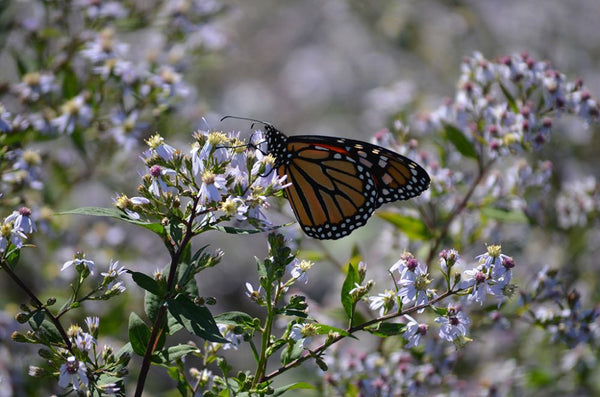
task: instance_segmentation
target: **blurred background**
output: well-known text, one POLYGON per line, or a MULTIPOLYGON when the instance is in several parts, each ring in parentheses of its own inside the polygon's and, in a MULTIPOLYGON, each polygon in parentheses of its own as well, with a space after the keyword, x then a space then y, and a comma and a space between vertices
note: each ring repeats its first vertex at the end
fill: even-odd
MULTIPOLYGON (((383 1, 333 0, 326 1, 226 0, 147 2, 122 2, 123 8, 157 19, 136 30, 137 24, 115 23, 115 37, 130 46, 127 57, 135 63, 156 57, 179 66, 186 92, 170 114, 160 118, 146 117, 140 139, 159 131, 173 146, 188 148, 194 129, 238 130, 250 136, 250 123, 238 120, 218 121, 225 115, 247 116, 272 123, 286 134, 336 135, 369 141, 378 130, 391 127, 399 113, 410 119, 439 107, 447 97, 454 97, 462 59, 477 50, 489 59, 526 51, 535 59, 548 60, 569 78, 582 77, 593 94, 600 94, 600 1, 524 0, 383 1), (188 39, 199 43, 173 45, 165 38, 174 25, 161 24, 159 20, 178 21, 155 13, 154 8, 173 10, 187 5, 206 9, 207 20, 188 39)), ((107 220, 64 216, 51 219, 46 238, 36 237, 37 250, 24 251, 24 266, 31 271, 35 288, 50 296, 68 287, 68 276, 58 271, 77 249, 88 252, 88 258, 105 265, 113 257, 129 268, 148 271, 165 266, 168 258, 156 238, 143 231, 107 220), (51 240, 60 234, 61 241, 51 240)), ((47 169, 51 210, 60 211, 83 206, 111 206, 116 191, 134 196, 143 164, 137 156, 144 148, 141 144, 122 154, 113 147, 108 161, 99 163, 92 173, 65 188, 56 172, 47 169)), ((245 300, 244 282, 257 283, 254 257, 265 257, 267 249, 264 235, 236 236, 213 233, 196 242, 226 251, 222 265, 202 274, 211 279, 200 280, 202 294, 219 298, 214 312, 233 309, 255 311, 255 307, 245 300)), ((302 249, 324 260, 313 269, 308 297, 320 303, 338 297, 342 278, 336 268, 351 256, 351 247, 358 246, 369 265, 384 271, 396 261, 382 253, 381 247, 389 242, 380 240, 383 221, 373 218, 366 227, 342 240, 330 242, 307 241, 302 249)), ((580 125, 567 136, 562 135, 558 124, 551 143, 543 148, 539 157, 552 160, 564 178, 579 174, 598 174, 600 140, 593 130, 580 125)), ((9 334, 19 327, 12 319, 23 296, 6 280, 0 278, 1 354, 14 360, 0 359, 0 373, 16 385, 30 384, 25 368, 36 355, 20 355, 20 348, 34 354, 35 348, 12 344, 9 334)), ((0 85, 6 86, 20 80, 13 50, 23 43, 23 35, 15 30, 30 18, 41 18, 45 11, 41 1, 2 2, 2 45, 0 61, 0 85)), ((117 307, 89 306, 103 317, 102 327, 110 334, 126 323, 128 310, 141 310, 139 291, 130 288, 117 307)), ((83 166, 73 147, 60 140, 35 144, 50 158, 66 168, 83 166)), ((97 3, 83 0, 64 3, 74 10, 70 18, 75 21, 97 3)), ((274 208, 281 206, 282 214, 272 214, 272 221, 284 223, 294 220, 286 202, 273 203, 274 208)), ((552 260, 554 251, 535 245, 536 265, 552 260)), ((19 101, 4 89, 2 100, 7 109, 19 101)), ((147 390, 162 390, 159 370, 147 390)), ((84 29, 75 23, 72 34, 78 34, 84 29)), ((292 376, 302 378, 301 370, 292 376)))

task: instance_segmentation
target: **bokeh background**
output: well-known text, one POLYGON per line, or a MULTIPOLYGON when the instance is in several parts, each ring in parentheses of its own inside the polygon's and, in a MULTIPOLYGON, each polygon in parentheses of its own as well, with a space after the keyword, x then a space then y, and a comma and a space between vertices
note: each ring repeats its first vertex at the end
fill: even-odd
MULTIPOLYGON (((146 120, 142 138, 158 130, 173 146, 188 147, 193 130, 209 128, 240 131, 250 135, 250 123, 237 120, 218 121, 225 115, 250 117, 271 122, 287 134, 321 134, 369 140, 376 131, 391 126, 398 113, 410 118, 432 110, 454 95, 462 58, 480 50, 487 59, 527 51, 536 59, 549 59, 555 67, 572 78, 581 76, 593 94, 600 94, 600 1, 526 0, 383 1, 333 0, 281 1, 208 0, 195 2, 175 1, 171 5, 192 3, 218 10, 203 26, 201 51, 191 51, 185 45, 164 50, 166 25, 148 23, 143 29, 133 29, 125 23, 115 25, 116 37, 129 44, 131 59, 146 59, 164 51, 164 59, 186 59, 183 75, 188 92, 168 117, 146 120)), ((165 265, 169 259, 156 238, 137 229, 106 220, 63 216, 52 219, 47 238, 39 237, 35 242, 39 249, 24 253, 24 269, 30 272, 33 285, 46 296, 61 294, 61 289, 68 288, 68 275, 59 272, 60 266, 81 248, 98 263, 107 263, 110 258, 118 259, 128 268, 150 271, 165 265), (51 239, 60 234, 61 241, 51 239)), ((108 160, 67 188, 59 183, 57 174, 47 169, 52 209, 57 212, 87 205, 110 207, 116 191, 134 195, 142 164, 137 155, 144 148, 141 139, 139 149, 121 153, 115 148, 108 160)), ((207 280, 199 280, 204 295, 218 297, 217 311, 235 309, 255 311, 243 292, 246 280, 256 285, 255 256, 264 257, 267 249, 264 235, 234 236, 212 233, 199 242, 227 252, 222 265, 205 273, 207 280)), ((380 231, 385 225, 375 216, 365 228, 340 241, 328 242, 307 241, 303 248, 322 260, 312 273, 308 297, 322 303, 338 295, 342 277, 336 269, 350 257, 352 247, 357 246, 370 266, 386 269, 394 262, 381 253, 380 231)), ((34 388, 24 369, 36 359, 35 348, 12 344, 9 334, 20 327, 12 319, 23 297, 7 280, 0 278, 0 308, 2 312, 0 373, 13 384, 1 393, 34 388)), ((557 133, 539 156, 552 160, 564 179, 583 173, 598 176, 600 141, 595 131, 580 124, 566 136, 557 133)), ((25 19, 43 14, 42 1, 2 2, 2 46, 0 56, 0 86, 18 82, 17 68, 11 51, 21 42, 16 26, 25 19)), ((118 335, 130 310, 141 310, 141 295, 132 287, 116 306, 91 305, 89 310, 101 313, 106 334, 118 335)), ((46 153, 46 158, 67 168, 82 165, 72 145, 61 139, 36 145, 46 153)), ((538 266, 557 260, 549 239, 528 248, 538 266)), ((165 7, 164 2, 139 2, 122 2, 142 14, 153 15, 153 7, 165 7)), ((168 382, 158 370, 150 380, 148 395, 158 395, 168 382)), ((294 219, 285 202, 273 203, 274 210, 281 206, 281 214, 273 214, 273 222, 289 222, 294 219)), ((94 1, 64 2, 78 12, 84 12, 94 1)), ((4 89, 3 103, 8 106, 18 101, 4 89)), ((297 379, 312 373, 310 367, 290 376, 297 379)), ((592 299, 599 296, 586 285, 582 288, 592 299)), ((593 274, 600 267, 594 262, 585 270, 593 274)))

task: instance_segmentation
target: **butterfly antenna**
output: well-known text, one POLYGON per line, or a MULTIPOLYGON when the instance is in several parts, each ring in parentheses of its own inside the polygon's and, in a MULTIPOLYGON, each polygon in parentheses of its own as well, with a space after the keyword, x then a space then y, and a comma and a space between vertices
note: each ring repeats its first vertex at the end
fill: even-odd
MULTIPOLYGON (((272 124, 261 120, 246 117, 230 115, 226 115, 220 119, 220 123, 221 122, 228 118, 242 120, 251 121, 252 123, 250 128, 252 129, 253 128, 255 123, 259 123, 264 125, 267 126, 271 126, 272 128, 272 124)), ((240 145, 240 147, 243 146, 247 146, 258 150, 262 152, 263 152, 258 146, 262 143, 267 141, 260 142, 256 144, 251 143, 253 138, 256 132, 257 131, 253 132, 251 136, 250 135, 249 143, 244 145, 240 145)))
POLYGON ((245 117, 229 115, 226 115, 220 119, 221 122, 226 119, 230 118, 234 119, 250 121, 254 123, 259 123, 268 126, 272 126, 272 124, 267 122, 256 119, 245 117))

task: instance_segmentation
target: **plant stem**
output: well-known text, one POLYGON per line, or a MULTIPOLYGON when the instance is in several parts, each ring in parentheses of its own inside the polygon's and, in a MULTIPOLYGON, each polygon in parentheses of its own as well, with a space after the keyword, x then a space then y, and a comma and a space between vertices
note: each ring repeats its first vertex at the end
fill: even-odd
MULTIPOLYGON (((347 328, 346 331, 350 334, 360 331, 371 325, 397 317, 412 313, 436 303, 454 294, 456 291, 449 290, 440 295, 426 304, 412 307, 401 312, 393 313, 380 317, 379 317, 356 326, 347 328)), ((316 348, 309 353, 307 353, 267 375, 263 377, 262 382, 273 378, 300 364, 313 356, 317 356, 333 344, 338 342, 347 336, 342 335, 337 335, 316 348)))
MULTIPOLYGON (((153 324, 151 333, 141 366, 135 393, 135 397, 141 397, 143 392, 144 387, 151 363, 152 356, 155 351, 159 339, 163 333, 166 322, 168 305, 167 307, 167 301, 173 297, 178 264, 185 249, 194 236, 193 227, 193 221, 196 216, 195 207, 196 209, 198 199, 195 199, 192 208, 194 208, 189 216, 190 222, 185 222, 186 232, 176 250, 168 249, 171 254, 171 260, 169 273, 167 281, 167 294, 163 303, 159 309, 155 320, 153 324)), ((168 240, 165 244, 169 244, 168 240)))
POLYGON ((22 280, 12 270, 9 265, 6 261, 2 260, 2 262, 0 262, 0 266, 4 269, 12 280, 27 294, 38 310, 43 310, 57 329, 66 345, 68 350, 72 352, 72 344, 67 334, 59 320, 59 319, 52 314, 22 280))
POLYGON ((273 310, 273 303, 271 299, 270 293, 267 292, 266 300, 267 306, 267 317, 265 321, 265 325, 264 329, 262 333, 261 348, 260 355, 252 386, 255 387, 258 383, 263 381, 263 377, 266 372, 267 359, 266 352, 269 346, 269 342, 271 333, 274 315, 273 310))
POLYGON ((479 166, 479 170, 477 175, 463 199, 455 206, 446 220, 440 229, 440 232, 430 250, 426 262, 430 266, 432 265, 432 261, 442 242, 448 234, 449 229, 452 222, 466 207, 476 188, 483 179, 494 160, 490 160, 487 164, 479 166))

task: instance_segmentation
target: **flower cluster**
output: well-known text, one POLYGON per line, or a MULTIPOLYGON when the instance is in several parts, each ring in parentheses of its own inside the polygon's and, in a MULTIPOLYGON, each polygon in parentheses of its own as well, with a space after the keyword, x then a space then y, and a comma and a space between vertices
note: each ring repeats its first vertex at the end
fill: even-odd
POLYGON ((600 114, 598 102, 589 92, 581 80, 567 81, 564 75, 553 69, 549 63, 535 60, 527 53, 505 57, 495 60, 487 60, 478 52, 471 57, 465 58, 462 65, 462 73, 458 83, 458 90, 454 99, 430 114, 426 124, 438 130, 443 130, 451 126, 459 130, 470 139, 483 145, 484 153, 491 158, 508 155, 528 147, 538 148, 550 139, 553 122, 550 117, 562 114, 575 114, 589 123, 598 121, 600 114))
POLYGON ((350 389, 354 389, 361 395, 372 396, 415 395, 423 393, 442 382, 442 376, 439 369, 435 367, 435 363, 418 362, 409 352, 400 350, 385 356, 381 352, 357 353, 350 349, 340 350, 325 358, 329 371, 323 374, 323 395, 328 396, 344 395, 350 389))
MULTIPOLYGON (((440 268, 450 290, 441 295, 429 287, 432 281, 426 265, 419 262, 410 252, 404 252, 399 260, 389 269, 395 285, 395 290, 389 290, 368 298, 370 310, 379 310, 380 318, 391 312, 401 314, 408 310, 422 313, 441 298, 456 294, 461 297, 460 304, 450 303, 445 309, 439 308, 435 310, 442 315, 435 318, 435 322, 440 323, 439 338, 461 345, 469 341, 467 335, 471 321, 463 308, 474 303, 483 304, 487 296, 495 297, 501 303, 512 295, 515 287, 511 284, 512 270, 515 264, 513 258, 501 253, 501 245, 489 245, 486 253, 476 257, 479 263, 474 269, 465 270, 460 274, 453 274, 453 268, 461 258, 456 250, 443 250, 440 254, 440 268), (398 278, 393 276, 399 274, 398 278)), ((408 321, 404 331, 404 336, 409 347, 417 346, 429 327, 426 323, 420 323, 410 316, 405 316, 408 321)))
POLYGON ((584 179, 572 181, 563 188, 556 200, 556 207, 558 222, 561 228, 566 229, 574 227, 585 227, 591 219, 600 212, 600 186, 594 177, 590 176, 584 179))
MULTIPOLYGON (((101 394, 110 394, 117 395, 122 389, 122 382, 116 378, 107 378, 103 380, 99 373, 103 372, 116 374, 122 371, 129 360, 129 356, 125 355, 118 357, 114 356, 113 349, 105 344, 102 349, 97 349, 97 339, 100 322, 98 317, 86 317, 85 322, 88 333, 75 324, 70 327, 67 333, 73 344, 72 351, 59 351, 58 355, 63 358, 56 360, 57 364, 62 362, 59 369, 58 385, 64 388, 71 388, 75 391, 95 390, 101 394)), ((35 372, 30 369, 30 373, 35 372)))
POLYGON ((200 53, 222 49, 226 41, 225 37, 209 20, 223 10, 219 1, 212 1, 210 6, 201 2, 186 5, 167 2, 153 10, 157 16, 145 18, 146 23, 170 27, 164 32, 163 47, 150 46, 143 51, 131 51, 132 44, 121 40, 114 21, 125 20, 130 16, 130 7, 114 2, 78 1, 73 7, 86 11, 77 15, 83 19, 77 22, 84 28, 74 31, 72 27, 52 24, 55 34, 64 34, 66 43, 53 57, 43 57, 44 51, 56 48, 46 41, 50 38, 43 33, 45 25, 44 11, 59 14, 65 10, 50 7, 32 12, 33 17, 21 22, 23 39, 29 39, 40 55, 39 59, 65 59, 57 65, 50 62, 39 62, 33 70, 23 70, 20 81, 10 85, 10 92, 18 97, 21 102, 29 107, 28 111, 14 116, 6 112, 1 125, 3 131, 15 133, 31 129, 47 134, 71 134, 75 131, 87 128, 95 118, 115 115, 104 122, 101 129, 109 132, 118 143, 130 146, 132 139, 139 139, 139 127, 144 124, 137 120, 141 110, 150 109, 157 114, 171 108, 175 103, 191 94, 191 89, 181 76, 184 68, 183 51, 194 49, 200 53), (97 96, 87 91, 76 92, 73 88, 78 85, 88 87, 99 83, 105 92, 97 96), (103 98, 107 95, 117 95, 121 99, 111 108, 105 108, 103 98), (61 85, 63 72, 68 76, 61 85), (75 64, 75 70, 67 67, 75 64))
MULTIPOLYGON (((70 136, 78 153, 85 153, 86 163, 93 159, 106 159, 118 153, 117 147, 128 151, 138 149, 151 123, 170 112, 179 111, 184 103, 197 103, 192 85, 187 82, 185 75, 192 55, 197 58, 223 48, 227 41, 214 22, 224 10, 220 1, 158 2, 146 9, 144 18, 132 2, 77 0, 69 8, 57 3, 45 4, 27 1, 28 13, 15 13, 6 46, 0 52, 7 61, 12 58, 19 77, 5 83, 0 91, 0 131, 3 135, 0 145, 0 192, 0 205, 7 207, 25 204, 36 209, 34 197, 28 196, 28 201, 15 203, 15 197, 31 189, 41 191, 51 170, 45 170, 41 163, 48 155, 45 147, 29 148, 31 143, 70 136), (152 40, 134 41, 130 29, 134 24, 138 30, 153 31, 152 40)), ((54 169, 66 166, 59 161, 51 163, 54 169)))
POLYGON ((581 295, 577 289, 566 290, 559 278, 559 272, 545 265, 537 274, 533 282, 527 290, 520 291, 520 300, 523 305, 528 305, 532 308, 528 313, 534 323, 549 331, 553 341, 559 341, 572 348, 578 345, 598 346, 600 342, 600 310, 597 305, 587 309, 583 307, 581 295))
POLYGON ((143 157, 148 171, 143 177, 143 182, 138 190, 141 196, 129 198, 125 195, 119 195, 115 200, 115 206, 123 211, 134 220, 138 220, 142 215, 146 218, 169 217, 176 215, 197 223, 196 232, 206 229, 210 229, 225 221, 245 221, 259 228, 269 227, 270 223, 263 211, 267 204, 267 197, 275 194, 285 187, 285 178, 272 171, 273 158, 251 150, 232 133, 228 135, 217 131, 201 131, 195 134, 195 141, 187 155, 167 144, 162 137, 157 134, 146 141, 149 147, 143 157))

